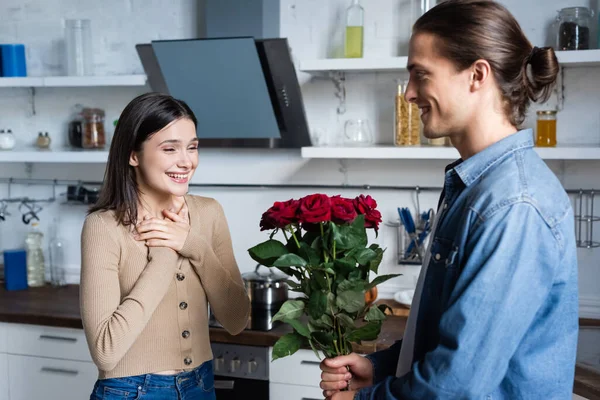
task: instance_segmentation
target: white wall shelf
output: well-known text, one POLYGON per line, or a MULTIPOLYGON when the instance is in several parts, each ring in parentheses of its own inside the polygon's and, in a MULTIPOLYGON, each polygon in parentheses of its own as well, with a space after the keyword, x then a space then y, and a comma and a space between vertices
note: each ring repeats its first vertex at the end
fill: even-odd
MULTIPOLYGON (((308 60, 300 62, 299 69, 304 72, 316 74, 331 71, 354 72, 371 72, 402 71, 406 70, 408 57, 401 57, 375 58, 342 58, 330 59, 308 60)), ((583 50, 579 51, 559 51, 556 53, 560 64, 566 67, 593 67, 600 66, 600 50, 583 50)))
MULTIPOLYGON (((431 159, 454 160, 459 158, 459 153, 455 148, 451 147, 420 146, 410 147, 379 146, 371 147, 303 147, 301 151, 302 157, 308 159, 405 159, 416 160, 420 159, 427 160, 431 159)), ((542 158, 548 160, 600 160, 600 146, 564 146, 566 147, 546 148, 534 148, 542 158)))
POLYGON ((147 79, 145 74, 138 75, 124 75, 102 76, 60 76, 38 77, 6 77, 0 78, 0 87, 77 87, 122 86, 145 86, 147 79))
POLYGON ((33 149, 26 149, 0 150, 0 163, 105 163, 108 158, 108 151, 96 150, 75 150, 71 149, 49 150, 39 150, 33 149))

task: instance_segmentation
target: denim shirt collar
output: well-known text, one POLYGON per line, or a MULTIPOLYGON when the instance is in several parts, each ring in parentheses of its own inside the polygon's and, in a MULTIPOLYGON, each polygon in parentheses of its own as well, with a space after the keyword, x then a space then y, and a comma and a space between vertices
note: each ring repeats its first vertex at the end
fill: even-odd
MULTIPOLYGON (((520 149, 533 147, 533 133, 531 129, 523 129, 495 143, 464 161, 460 160, 448 166, 447 171, 451 170, 455 171, 457 175, 465 186, 469 186, 485 173, 488 169, 507 156, 520 149)), ((447 173, 447 179, 450 178, 447 173)))

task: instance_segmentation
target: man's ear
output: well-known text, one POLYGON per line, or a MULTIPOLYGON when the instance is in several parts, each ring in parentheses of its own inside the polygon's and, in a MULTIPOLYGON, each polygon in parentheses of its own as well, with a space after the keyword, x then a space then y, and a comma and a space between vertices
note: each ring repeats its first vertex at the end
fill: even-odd
POLYGON ((129 165, 135 167, 137 167, 139 164, 138 156, 137 152, 132 152, 130 155, 129 161, 129 165))
POLYGON ((482 88, 485 84, 491 77, 492 72, 490 64, 487 60, 480 59, 475 61, 471 67, 471 84, 472 90, 478 90, 482 88))

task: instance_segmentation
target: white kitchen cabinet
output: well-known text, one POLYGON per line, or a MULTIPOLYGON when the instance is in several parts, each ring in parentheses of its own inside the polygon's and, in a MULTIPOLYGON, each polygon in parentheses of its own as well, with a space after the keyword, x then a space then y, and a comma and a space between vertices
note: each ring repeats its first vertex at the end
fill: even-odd
POLYGON ((93 363, 87 362, 65 360, 17 355, 8 355, 8 368, 10 400, 27 400, 36 399, 59 400, 79 400, 89 398, 98 374, 97 369, 93 363))
POLYGON ((323 400, 323 392, 320 388, 316 387, 275 383, 270 383, 269 388, 270 389, 269 394, 270 398, 274 399, 297 400, 323 400))
POLYGON ((59 400, 78 400, 89 398, 98 375, 98 370, 91 360, 83 330, 20 324, 0 324, 0 346, 4 343, 4 353, 0 352, 0 400, 25 400, 36 399, 59 400))
MULTIPOLYGON (((275 383, 309 386, 318 388, 321 378, 321 372, 319 366, 320 362, 316 357, 313 351, 301 349, 292 355, 278 359, 272 362, 270 366, 269 378, 270 382, 275 383)), ((272 359, 272 348, 269 355, 272 359)))
POLYGON ((79 329, 72 329, 20 324, 6 324, 6 336, 10 347, 7 351, 8 354, 35 356, 71 360, 92 362, 83 330, 79 329))
POLYGON ((8 358, 7 354, 0 353, 0 400, 9 400, 8 372, 8 358))

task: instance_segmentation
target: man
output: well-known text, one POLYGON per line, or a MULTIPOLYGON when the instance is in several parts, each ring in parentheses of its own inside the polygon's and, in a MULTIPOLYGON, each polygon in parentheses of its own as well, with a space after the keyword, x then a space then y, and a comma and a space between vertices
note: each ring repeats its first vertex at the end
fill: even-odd
POLYGON ((389 349, 364 357, 354 354, 327 360, 321 363, 323 394, 330 400, 360 399, 571 399, 578 330, 577 264, 572 211, 569 199, 559 181, 534 151, 532 130, 519 130, 530 101, 546 100, 556 80, 558 65, 553 49, 532 47, 514 18, 503 6, 487 0, 448 0, 431 9, 415 23, 410 43, 408 66, 410 77, 406 98, 419 106, 426 138, 449 137, 462 158, 447 167, 443 192, 430 246, 424 260, 404 338, 389 349))

